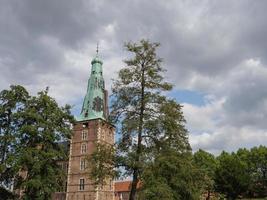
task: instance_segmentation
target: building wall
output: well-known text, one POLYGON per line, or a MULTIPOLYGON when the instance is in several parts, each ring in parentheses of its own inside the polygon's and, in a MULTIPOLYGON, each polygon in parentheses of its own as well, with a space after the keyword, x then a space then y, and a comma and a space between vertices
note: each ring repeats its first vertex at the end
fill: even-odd
POLYGON ((53 194, 52 195, 52 200, 65 200, 66 198, 66 193, 64 192, 57 192, 53 194))
POLYGON ((92 182, 89 177, 88 169, 81 170, 81 159, 85 159, 87 157, 93 152, 95 147, 94 143, 97 142, 112 144, 114 143, 114 127, 105 121, 100 119, 96 119, 83 122, 79 122, 74 125, 73 134, 70 146, 69 166, 68 175, 68 180, 66 200, 114 200, 114 186, 113 181, 109 180, 108 179, 107 184, 102 187, 96 187, 92 182), (81 190, 80 185, 80 179, 84 179, 84 189, 81 190), (86 152, 82 152, 82 146, 87 145, 86 152), (87 136, 85 140, 83 137, 83 132, 87 132, 87 136))
POLYGON ((130 191, 125 191, 123 192, 115 192, 115 200, 129 200, 130 191))

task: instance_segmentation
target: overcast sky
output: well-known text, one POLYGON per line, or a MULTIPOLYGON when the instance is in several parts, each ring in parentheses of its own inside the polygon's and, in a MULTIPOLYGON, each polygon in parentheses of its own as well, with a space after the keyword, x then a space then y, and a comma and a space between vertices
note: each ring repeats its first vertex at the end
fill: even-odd
POLYGON ((130 0, 30 0, 0 0, 0 90, 8 88, 12 84, 21 84, 34 94, 37 91, 43 90, 46 86, 50 86, 50 94, 62 104, 68 103, 74 106, 73 112, 78 113, 81 107, 81 103, 86 90, 91 60, 95 54, 96 42, 100 42, 100 54, 104 63, 104 73, 107 89, 111 88, 111 79, 116 77, 116 73, 123 65, 122 61, 127 55, 122 44, 127 41, 137 41, 143 38, 162 43, 158 53, 164 60, 163 66, 167 69, 166 79, 175 85, 175 90, 169 95, 184 105, 184 113, 190 133, 190 143, 194 150, 201 148, 216 154, 222 150, 233 151, 241 147, 250 147, 267 144, 267 21, 267 1, 263 0, 167 0, 130 0))

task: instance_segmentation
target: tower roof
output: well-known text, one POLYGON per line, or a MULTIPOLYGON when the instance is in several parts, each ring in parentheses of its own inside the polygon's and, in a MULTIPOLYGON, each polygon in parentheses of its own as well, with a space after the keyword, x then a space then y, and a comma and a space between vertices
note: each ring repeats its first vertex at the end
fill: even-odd
POLYGON ((107 116, 107 93, 105 89, 104 79, 103 78, 102 67, 103 63, 99 57, 98 54, 98 49, 97 51, 97 55, 93 59, 91 62, 91 73, 88 82, 86 94, 84 98, 82 109, 80 115, 77 120, 79 121, 83 121, 95 119, 100 118, 106 120, 107 116))
POLYGON ((98 56, 97 54, 94 59, 91 61, 91 65, 95 65, 93 64, 98 63, 102 65, 103 63, 99 57, 98 56))

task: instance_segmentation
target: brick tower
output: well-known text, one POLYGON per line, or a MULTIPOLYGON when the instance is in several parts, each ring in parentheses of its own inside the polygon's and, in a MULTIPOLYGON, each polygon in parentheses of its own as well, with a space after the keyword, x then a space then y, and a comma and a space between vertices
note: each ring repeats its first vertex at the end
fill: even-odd
POLYGON ((73 135, 71 140, 69 160, 68 177, 66 200, 114 200, 114 186, 112 180, 108 180, 106 185, 97 187, 93 185, 88 173, 86 157, 94 151, 95 142, 110 144, 114 144, 114 134, 115 130, 113 126, 107 122, 108 112, 108 97, 104 82, 102 71, 102 66, 103 62, 98 58, 98 53, 91 63, 92 67, 87 89, 82 108, 81 113, 73 127, 73 135))

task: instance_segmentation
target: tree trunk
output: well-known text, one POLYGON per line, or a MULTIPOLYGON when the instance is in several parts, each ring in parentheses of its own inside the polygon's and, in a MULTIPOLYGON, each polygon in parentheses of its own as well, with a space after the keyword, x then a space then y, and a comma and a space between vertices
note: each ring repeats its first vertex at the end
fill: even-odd
POLYGON ((129 200, 135 200, 136 196, 137 187, 138 179, 138 171, 135 169, 133 173, 133 179, 131 187, 130 195, 129 196, 129 200))
POLYGON ((210 200, 210 191, 208 189, 208 196, 207 194, 206 200, 210 200))
MULTIPOLYGON (((139 120, 138 137, 138 141, 137 146, 136 157, 135 162, 139 165, 140 155, 142 151, 141 148, 142 139, 143 125, 143 121, 145 105, 144 96, 145 81, 144 74, 144 65, 142 65, 141 84, 141 97, 140 116, 139 120)), ((133 174, 133 178, 131 188, 129 199, 130 200, 135 200, 136 198, 136 193, 137 189, 138 179, 139 166, 138 165, 134 170, 133 174)))

